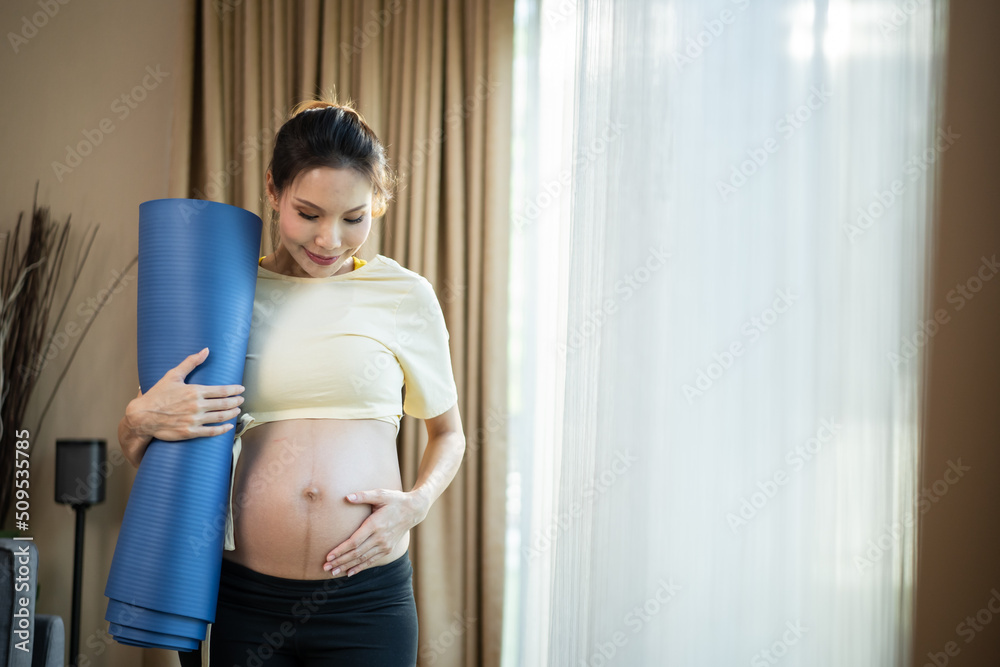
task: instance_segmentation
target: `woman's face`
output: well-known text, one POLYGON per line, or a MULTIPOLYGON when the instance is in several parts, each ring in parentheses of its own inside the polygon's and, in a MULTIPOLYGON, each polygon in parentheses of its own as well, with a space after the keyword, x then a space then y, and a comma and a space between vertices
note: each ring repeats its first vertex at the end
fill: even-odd
POLYGON ((367 239, 372 224, 371 215, 373 188, 371 182, 362 174, 352 169, 336 169, 328 167, 318 167, 302 172, 277 198, 270 171, 266 178, 269 200, 273 209, 278 212, 280 247, 274 252, 274 264, 278 272, 293 276, 323 278, 353 270, 353 255, 367 239))

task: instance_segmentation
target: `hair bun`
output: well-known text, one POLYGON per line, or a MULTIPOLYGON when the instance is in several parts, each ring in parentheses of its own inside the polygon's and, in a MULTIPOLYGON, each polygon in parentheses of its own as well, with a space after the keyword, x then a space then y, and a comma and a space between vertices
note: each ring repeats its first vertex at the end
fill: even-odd
POLYGON ((323 110, 331 108, 338 108, 340 105, 326 101, 320 100, 310 100, 299 103, 292 111, 292 117, 311 111, 323 110))
POLYGON ((302 101, 293 108, 290 117, 294 117, 310 111, 324 110, 329 109, 337 109, 361 119, 359 112, 355 109, 350 101, 346 103, 339 103, 335 97, 324 99, 315 99, 302 101))

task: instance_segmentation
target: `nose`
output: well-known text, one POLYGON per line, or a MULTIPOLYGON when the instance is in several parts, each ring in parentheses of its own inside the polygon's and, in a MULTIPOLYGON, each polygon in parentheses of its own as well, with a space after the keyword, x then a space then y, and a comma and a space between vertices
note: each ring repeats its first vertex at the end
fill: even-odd
POLYGON ((337 223, 334 221, 321 226, 317 233, 315 240, 317 247, 327 250, 332 250, 340 247, 340 234, 337 223))

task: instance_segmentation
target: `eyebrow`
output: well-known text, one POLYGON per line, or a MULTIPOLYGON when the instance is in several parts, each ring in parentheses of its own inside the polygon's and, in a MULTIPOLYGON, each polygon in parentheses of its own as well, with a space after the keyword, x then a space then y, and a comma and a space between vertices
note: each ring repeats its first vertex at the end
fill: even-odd
MULTIPOLYGON (((301 203, 320 211, 324 211, 324 209, 310 202, 299 197, 296 197, 296 200, 301 203)), ((345 213, 350 213, 362 209, 367 208, 367 204, 363 204, 347 210, 345 213)))

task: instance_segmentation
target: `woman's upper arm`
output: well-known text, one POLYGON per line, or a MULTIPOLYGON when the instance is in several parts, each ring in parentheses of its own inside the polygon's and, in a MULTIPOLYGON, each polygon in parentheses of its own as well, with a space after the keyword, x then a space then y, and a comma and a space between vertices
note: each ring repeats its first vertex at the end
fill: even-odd
POLYGON ((455 432, 464 435, 460 414, 457 401, 449 409, 437 416, 425 419, 429 439, 444 433, 455 432))

